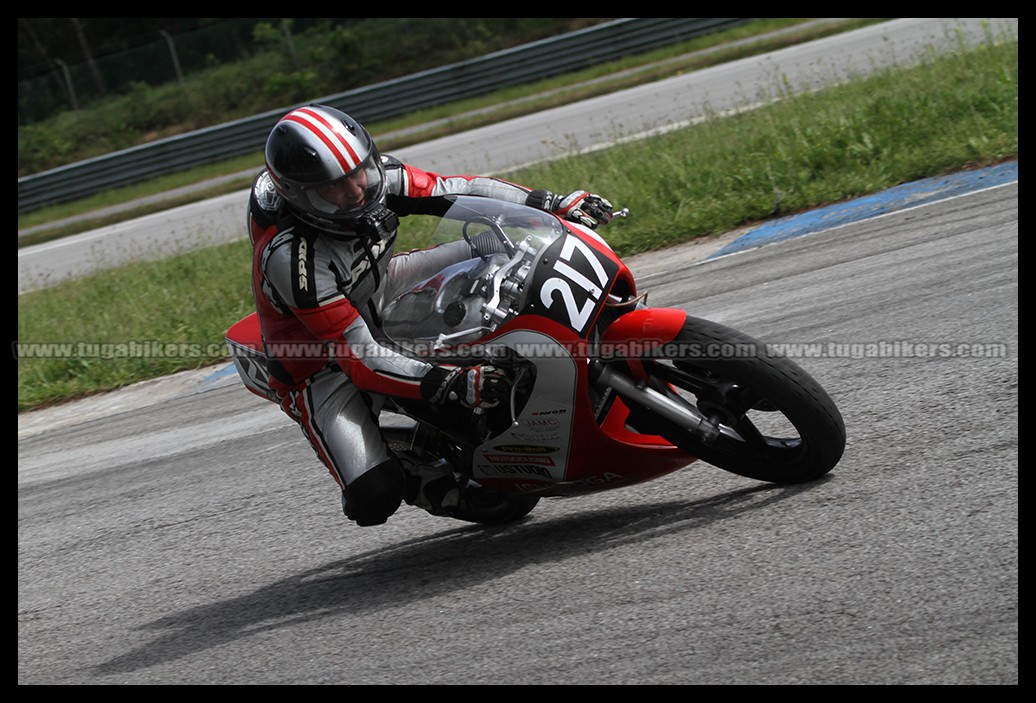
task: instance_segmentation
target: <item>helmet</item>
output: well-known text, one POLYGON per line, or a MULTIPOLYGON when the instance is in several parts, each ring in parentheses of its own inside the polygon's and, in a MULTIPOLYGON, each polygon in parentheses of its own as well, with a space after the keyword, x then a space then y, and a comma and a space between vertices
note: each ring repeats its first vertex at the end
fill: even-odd
POLYGON ((386 187, 385 173, 381 158, 373 139, 360 123, 341 111, 327 106, 315 104, 293 110, 278 121, 267 140, 265 155, 266 165, 276 189, 292 211, 304 221, 320 229, 339 235, 353 235, 356 220, 382 204, 386 187))

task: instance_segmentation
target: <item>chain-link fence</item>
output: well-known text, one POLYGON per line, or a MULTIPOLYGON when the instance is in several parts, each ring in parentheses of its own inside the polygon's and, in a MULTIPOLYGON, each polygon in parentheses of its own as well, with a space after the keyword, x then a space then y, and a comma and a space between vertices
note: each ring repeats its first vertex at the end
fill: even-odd
POLYGON ((257 24, 269 23, 285 32, 301 32, 319 22, 349 23, 356 20, 319 18, 294 18, 287 24, 280 18, 230 18, 201 28, 175 34, 160 30, 154 33, 151 42, 146 38, 135 48, 94 56, 92 62, 83 60, 81 48, 73 44, 68 45, 66 55, 57 55, 21 66, 18 72, 18 124, 22 125, 42 120, 58 112, 82 107, 106 95, 125 93, 136 83, 154 87, 174 81, 182 81, 183 76, 214 66, 246 58, 257 48, 252 34, 257 24))

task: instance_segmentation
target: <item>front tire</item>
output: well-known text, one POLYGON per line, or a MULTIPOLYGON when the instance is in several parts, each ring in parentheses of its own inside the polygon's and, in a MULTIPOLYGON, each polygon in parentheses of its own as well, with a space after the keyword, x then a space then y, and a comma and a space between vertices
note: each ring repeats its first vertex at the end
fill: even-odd
POLYGON ((790 359, 771 355, 764 346, 749 336, 717 323, 688 316, 674 345, 666 345, 665 356, 650 355, 641 361, 652 388, 709 419, 720 432, 713 439, 631 404, 630 425, 640 432, 655 434, 715 467, 750 478, 784 485, 812 481, 828 473, 839 461, 845 448, 845 424, 833 400, 816 381, 790 359))

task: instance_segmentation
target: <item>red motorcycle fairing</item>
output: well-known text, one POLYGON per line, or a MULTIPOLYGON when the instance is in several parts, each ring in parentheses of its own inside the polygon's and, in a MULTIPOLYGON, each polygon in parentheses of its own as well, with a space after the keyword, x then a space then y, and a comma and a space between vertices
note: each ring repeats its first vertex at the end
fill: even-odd
POLYGON ((270 376, 266 364, 266 357, 257 313, 253 312, 230 327, 224 336, 229 352, 243 385, 254 394, 271 401, 278 402, 276 395, 269 385, 270 376))
POLYGON ((625 314, 609 326, 602 335, 601 352, 611 358, 621 358, 625 360, 634 374, 642 378, 645 374, 640 359, 644 354, 650 352, 652 347, 674 341, 680 332, 686 320, 687 314, 682 310, 662 308, 643 308, 625 314))
MULTIPOLYGON (((589 363, 587 339, 576 334, 570 326, 541 315, 523 314, 483 341, 505 346, 537 366, 537 383, 531 399, 505 431, 489 439, 473 453, 473 478, 489 489, 546 496, 567 495, 604 490, 647 481, 683 468, 697 459, 660 437, 638 433, 626 426, 629 409, 617 396, 600 422, 595 416, 589 389, 589 363)), ((684 311, 644 309, 627 313, 610 327, 623 322, 606 337, 619 348, 643 348, 674 339, 685 315, 684 311), (639 333, 653 336, 640 338, 625 336, 639 333)))

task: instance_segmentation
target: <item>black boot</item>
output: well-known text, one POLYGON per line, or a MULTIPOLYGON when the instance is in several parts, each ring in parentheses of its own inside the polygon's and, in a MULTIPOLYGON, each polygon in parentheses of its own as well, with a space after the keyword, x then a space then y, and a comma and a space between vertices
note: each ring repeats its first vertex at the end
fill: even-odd
POLYGON ((456 508, 460 500, 461 489, 466 481, 459 480, 448 463, 442 460, 434 464, 422 462, 415 457, 400 455, 399 459, 407 480, 403 498, 407 504, 422 508, 433 515, 450 515, 456 508))

